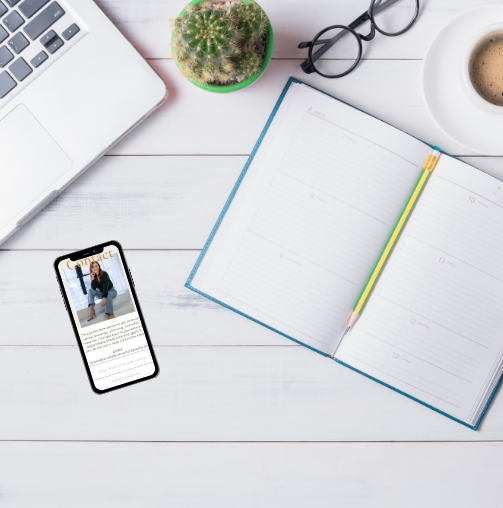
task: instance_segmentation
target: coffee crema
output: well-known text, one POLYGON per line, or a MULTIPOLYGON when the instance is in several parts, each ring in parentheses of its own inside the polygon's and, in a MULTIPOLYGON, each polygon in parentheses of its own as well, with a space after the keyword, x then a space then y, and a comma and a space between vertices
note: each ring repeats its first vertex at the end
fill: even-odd
POLYGON ((494 105, 503 106, 503 33, 498 33, 487 37, 478 44, 474 49, 471 55, 469 63, 469 74, 471 82, 474 88, 481 97, 488 102, 494 105))

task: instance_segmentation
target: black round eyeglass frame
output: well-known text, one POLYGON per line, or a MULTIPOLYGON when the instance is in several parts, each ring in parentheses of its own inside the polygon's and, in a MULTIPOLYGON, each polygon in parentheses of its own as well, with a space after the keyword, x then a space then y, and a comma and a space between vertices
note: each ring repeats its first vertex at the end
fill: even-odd
POLYGON ((393 33, 389 33, 379 28, 374 19, 374 15, 379 13, 393 5, 400 0, 386 0, 374 9, 374 5, 382 0, 372 0, 368 10, 347 26, 343 25, 333 25, 326 28, 319 32, 311 41, 303 42, 298 45, 298 49, 303 49, 308 48, 308 59, 304 61, 301 65, 302 70, 308 74, 315 72, 323 77, 333 79, 345 76, 354 70, 359 63, 361 59, 363 49, 361 40, 368 41, 374 40, 376 30, 386 36, 394 37, 402 34, 411 28, 417 19, 420 7, 419 0, 415 0, 416 7, 413 18, 407 26, 399 32, 393 33), (324 74, 317 69, 315 65, 316 61, 337 42, 340 38, 350 34, 356 38, 358 46, 358 54, 352 66, 344 72, 339 74, 333 75, 324 74), (355 29, 366 21, 370 21, 371 27, 369 34, 367 35, 358 34, 355 29), (331 39, 320 39, 326 32, 340 28, 341 32, 331 39), (322 45, 313 55, 313 49, 319 45, 322 45))

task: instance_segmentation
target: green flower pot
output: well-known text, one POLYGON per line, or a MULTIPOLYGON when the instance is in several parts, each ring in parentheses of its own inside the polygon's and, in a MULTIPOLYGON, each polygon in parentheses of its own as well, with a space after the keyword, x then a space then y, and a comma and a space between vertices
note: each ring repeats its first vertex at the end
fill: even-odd
MULTIPOLYGON (((271 23, 268 20, 267 31, 267 45, 263 63, 260 71, 256 74, 247 79, 235 84, 217 86, 219 85, 203 84, 199 83, 191 79, 187 79, 193 84, 207 91, 218 93, 229 93, 243 89, 249 86, 259 79, 263 74, 271 61, 274 45, 274 37, 271 23)), ((194 7, 206 0, 193 0, 187 5, 194 7)), ((187 14, 185 7, 180 14, 180 18, 187 14)), ((240 0, 246 3, 251 3, 252 0, 240 0)), ((173 41, 174 35, 173 31, 171 41, 173 41)), ((178 67, 180 67, 179 63, 175 60, 178 67)))

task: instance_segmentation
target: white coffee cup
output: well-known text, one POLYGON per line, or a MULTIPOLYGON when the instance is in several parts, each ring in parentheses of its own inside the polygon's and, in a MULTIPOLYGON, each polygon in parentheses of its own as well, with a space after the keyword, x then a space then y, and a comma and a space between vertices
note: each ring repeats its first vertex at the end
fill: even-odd
POLYGON ((483 40, 492 35, 499 34, 503 34, 503 22, 489 25, 485 27, 474 35, 467 44, 462 54, 461 64, 462 82, 464 91, 472 103, 481 109, 495 113, 503 113, 503 106, 499 106, 492 104, 481 97, 474 87, 470 79, 469 68, 470 60, 474 50, 483 40))

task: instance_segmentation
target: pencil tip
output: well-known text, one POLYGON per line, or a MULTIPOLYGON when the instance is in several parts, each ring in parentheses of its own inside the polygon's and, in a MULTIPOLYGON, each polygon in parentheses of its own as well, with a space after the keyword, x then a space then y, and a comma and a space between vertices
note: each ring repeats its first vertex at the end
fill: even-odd
POLYGON ((352 328, 352 326, 348 326, 345 330, 345 331, 342 338, 343 338, 349 333, 352 328))

